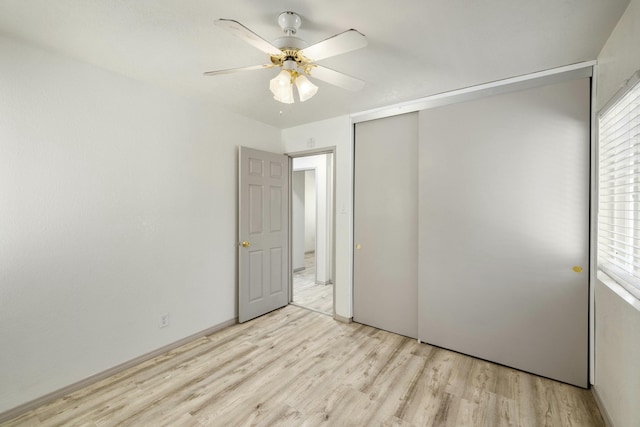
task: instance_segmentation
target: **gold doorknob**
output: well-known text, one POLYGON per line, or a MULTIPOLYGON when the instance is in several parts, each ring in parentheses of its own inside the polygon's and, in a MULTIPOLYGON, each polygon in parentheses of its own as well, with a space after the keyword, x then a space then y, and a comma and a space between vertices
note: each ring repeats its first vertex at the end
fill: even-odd
POLYGON ((360 244, 356 244, 355 247, 356 250, 360 250, 362 246, 360 244))
POLYGON ((250 245, 251 244, 247 241, 242 241, 241 244, 242 247, 249 247, 250 245))
POLYGON ((575 272, 578 273, 582 272, 582 270, 583 270, 581 266, 575 266, 571 269, 575 272))

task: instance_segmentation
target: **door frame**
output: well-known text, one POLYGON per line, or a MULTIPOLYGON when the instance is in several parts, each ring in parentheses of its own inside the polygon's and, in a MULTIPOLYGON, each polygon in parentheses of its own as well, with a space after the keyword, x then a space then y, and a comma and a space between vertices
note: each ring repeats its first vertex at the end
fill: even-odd
MULTIPOLYGON (((331 173, 332 181, 331 189, 332 193, 331 197, 332 203, 330 215, 332 220, 331 222, 332 226, 330 231, 331 241, 330 247, 328 252, 331 257, 331 281, 333 302, 333 306, 331 316, 335 317, 336 298, 335 285, 336 263, 336 243, 335 245, 336 228, 335 224, 336 218, 336 146, 313 149, 286 153, 285 154, 289 159, 288 171, 289 175, 289 183, 293 182, 293 158, 306 157, 324 154, 333 154, 331 173)), ((289 264, 288 275, 289 303, 293 302, 293 229, 293 215, 292 208, 293 186, 289 185, 289 201, 288 205, 289 223, 289 249, 288 260, 289 264)))

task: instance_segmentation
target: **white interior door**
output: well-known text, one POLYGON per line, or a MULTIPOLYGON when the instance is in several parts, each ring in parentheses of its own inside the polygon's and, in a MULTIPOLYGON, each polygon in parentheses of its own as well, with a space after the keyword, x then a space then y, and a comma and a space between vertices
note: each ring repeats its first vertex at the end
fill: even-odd
POLYGON ((420 111, 419 300, 419 337, 422 341, 579 386, 587 387, 588 325, 590 105, 590 82, 588 78, 427 110, 420 111))
POLYGON ((240 146, 239 160, 239 321, 244 322, 288 304, 288 258, 288 158, 284 155, 261 151, 240 146))
POLYGON ((354 279, 353 320, 359 322, 410 337, 417 338, 417 320, 418 248, 417 242, 418 150, 418 132, 417 113, 412 113, 357 124, 355 131, 354 227, 354 279))

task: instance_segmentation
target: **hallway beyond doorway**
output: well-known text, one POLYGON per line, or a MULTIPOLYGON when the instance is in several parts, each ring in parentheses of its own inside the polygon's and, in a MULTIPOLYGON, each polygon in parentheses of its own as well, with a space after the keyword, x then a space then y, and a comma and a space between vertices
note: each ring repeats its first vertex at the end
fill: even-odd
POLYGON ((304 265, 304 269, 294 272, 293 277, 293 304, 301 307, 306 308, 326 314, 333 315, 333 284, 327 284, 325 285, 316 283, 316 263, 315 252, 305 253, 304 265))

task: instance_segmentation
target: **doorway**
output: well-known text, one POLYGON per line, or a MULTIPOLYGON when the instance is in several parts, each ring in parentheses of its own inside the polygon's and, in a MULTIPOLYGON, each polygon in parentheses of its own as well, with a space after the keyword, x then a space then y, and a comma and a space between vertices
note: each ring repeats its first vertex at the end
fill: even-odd
POLYGON ((295 305, 330 315, 334 314, 334 288, 333 284, 334 258, 333 242, 334 238, 334 188, 333 153, 323 153, 293 157, 291 163, 291 248, 292 282, 291 303, 295 305))

